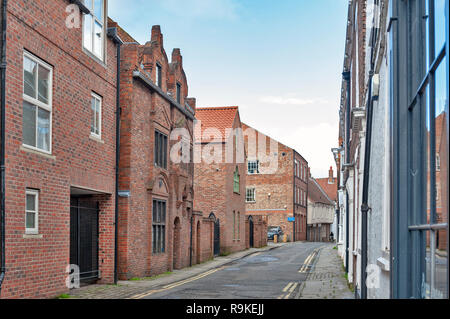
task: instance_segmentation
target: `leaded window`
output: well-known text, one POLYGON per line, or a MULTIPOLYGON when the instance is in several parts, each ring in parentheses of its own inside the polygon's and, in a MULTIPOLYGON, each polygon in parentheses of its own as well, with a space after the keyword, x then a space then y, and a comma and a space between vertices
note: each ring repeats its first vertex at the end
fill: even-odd
POLYGON ((161 200, 153 200, 152 221, 152 251, 154 254, 163 253, 165 252, 166 236, 166 202, 161 200))

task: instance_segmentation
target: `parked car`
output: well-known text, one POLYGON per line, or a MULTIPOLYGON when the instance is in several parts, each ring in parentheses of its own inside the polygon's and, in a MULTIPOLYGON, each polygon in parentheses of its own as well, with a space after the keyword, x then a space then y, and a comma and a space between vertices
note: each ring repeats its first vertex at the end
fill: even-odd
POLYGON ((282 228, 279 226, 270 226, 268 229, 268 240, 274 240, 274 235, 278 235, 277 236, 279 240, 283 234, 282 228))

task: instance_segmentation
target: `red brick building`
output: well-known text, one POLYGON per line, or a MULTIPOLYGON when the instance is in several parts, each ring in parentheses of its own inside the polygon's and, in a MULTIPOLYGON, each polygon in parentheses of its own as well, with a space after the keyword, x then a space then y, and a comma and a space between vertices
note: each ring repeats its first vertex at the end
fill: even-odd
POLYGON ((247 175, 246 196, 246 215, 263 216, 267 221, 268 226, 280 226, 284 233, 288 235, 288 240, 306 240, 306 227, 308 183, 308 162, 294 150, 263 134, 243 123, 245 146, 248 155, 246 171, 247 175), (263 145, 265 139, 266 150, 261 150, 259 145, 263 145))
POLYGON ((193 188, 194 168, 191 159, 193 144, 193 124, 195 112, 195 99, 188 99, 188 83, 183 67, 183 61, 179 49, 174 49, 170 61, 163 47, 163 36, 159 26, 153 26, 150 40, 142 46, 123 30, 119 28, 119 35, 126 41, 122 48, 120 101, 122 106, 120 146, 120 168, 119 185, 121 197, 119 201, 119 277, 123 279, 150 276, 185 267, 212 257, 212 221, 198 213, 194 213, 193 200, 193 188), (187 158, 177 158, 183 152, 187 152, 187 158))
POLYGON ((195 161, 194 194, 194 210, 203 212, 204 215, 213 214, 219 222, 216 232, 216 245, 215 254, 224 254, 245 249, 245 192, 246 178, 245 149, 240 134, 234 134, 236 130, 242 128, 238 107, 218 107, 214 108, 196 108, 196 115, 197 121, 195 139, 196 147, 195 152, 198 157, 195 161), (231 151, 231 157, 227 158, 227 150, 231 151))
POLYGON ((94 1, 99 8, 93 8, 92 3, 82 7, 84 13, 80 16, 79 7, 64 0, 7 1, 6 14, 6 49, 6 81, 1 90, 5 92, 5 143, 1 145, 6 153, 5 172, 5 236, 5 250, 1 253, 5 258, 5 279, 1 288, 1 298, 36 298, 51 297, 66 292, 66 268, 71 264, 79 264, 82 279, 98 279, 104 283, 112 283, 114 278, 114 248, 116 121, 116 55, 117 45, 108 34, 106 1, 94 1), (97 28, 95 32, 91 29, 95 20, 97 28), (82 24, 77 27, 77 17, 82 24))

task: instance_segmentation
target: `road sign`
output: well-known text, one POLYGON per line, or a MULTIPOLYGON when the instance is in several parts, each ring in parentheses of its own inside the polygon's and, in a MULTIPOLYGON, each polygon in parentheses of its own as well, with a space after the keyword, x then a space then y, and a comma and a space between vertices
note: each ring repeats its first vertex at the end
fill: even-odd
POLYGON ((288 217, 288 222, 294 222, 295 221, 295 217, 288 217))

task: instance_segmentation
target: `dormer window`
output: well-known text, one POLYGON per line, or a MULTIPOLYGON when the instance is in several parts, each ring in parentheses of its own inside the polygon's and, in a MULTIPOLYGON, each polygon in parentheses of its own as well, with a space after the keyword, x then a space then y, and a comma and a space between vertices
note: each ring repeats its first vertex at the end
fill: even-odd
POLYGON ((105 0, 83 0, 83 4, 89 9, 89 13, 83 15, 83 47, 89 52, 102 61, 104 61, 104 50, 105 28, 105 0))
POLYGON ((158 87, 162 88, 162 68, 160 64, 158 62, 156 65, 156 83, 158 87))

